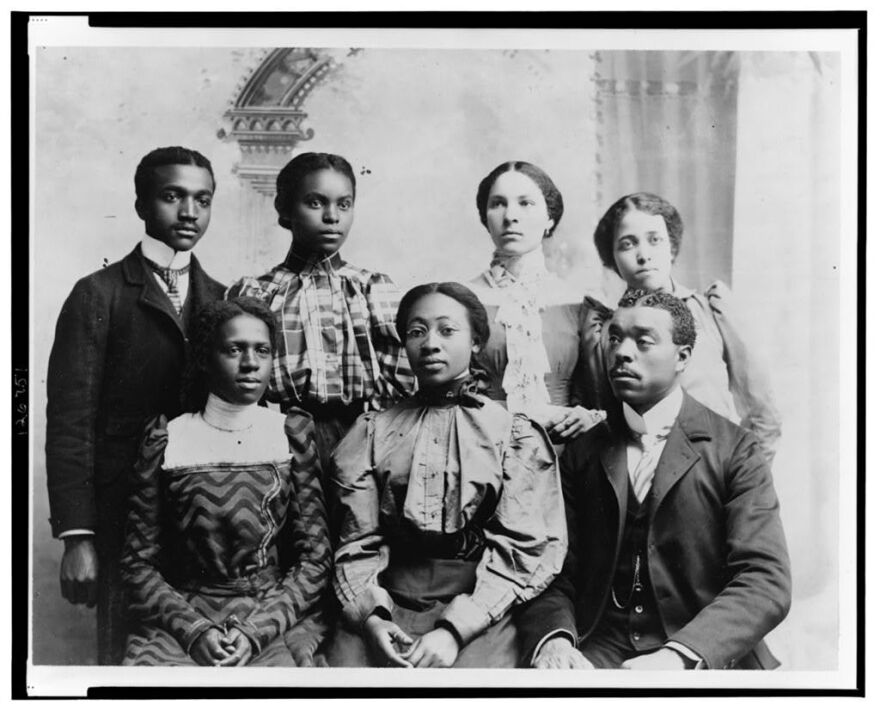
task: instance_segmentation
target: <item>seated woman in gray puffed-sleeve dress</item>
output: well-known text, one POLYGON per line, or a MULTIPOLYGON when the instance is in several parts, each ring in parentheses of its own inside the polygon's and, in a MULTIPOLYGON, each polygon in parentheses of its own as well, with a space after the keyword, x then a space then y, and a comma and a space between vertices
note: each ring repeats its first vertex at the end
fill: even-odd
POLYGON ((417 394, 385 411, 361 416, 335 451, 330 479, 335 501, 333 517, 341 532, 335 558, 334 587, 342 615, 328 658, 331 666, 471 667, 514 667, 519 657, 510 609, 540 593, 560 570, 566 550, 565 522, 555 453, 544 431, 522 414, 514 414, 480 393, 469 369, 470 357, 482 347, 489 332, 485 310, 471 290, 449 282, 416 287, 403 298, 396 321, 420 386, 417 394))

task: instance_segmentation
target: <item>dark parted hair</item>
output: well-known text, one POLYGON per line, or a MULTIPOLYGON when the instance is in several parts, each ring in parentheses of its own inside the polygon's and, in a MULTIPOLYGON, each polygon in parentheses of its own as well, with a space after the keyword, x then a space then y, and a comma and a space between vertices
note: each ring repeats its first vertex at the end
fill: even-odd
POLYGON ((402 297, 396 316, 395 323, 400 340, 406 342, 406 328, 412 306, 421 298, 430 294, 439 293, 453 299, 463 305, 467 311, 471 328, 476 343, 481 350, 489 339, 489 325, 487 313, 482 303, 473 291, 467 287, 457 282, 432 282, 413 287, 402 297))
POLYGON ((286 229, 290 229, 289 217, 293 203, 302 181, 309 174, 323 170, 333 170, 346 176, 352 185, 352 200, 356 196, 356 179, 352 167, 344 157, 334 154, 318 152, 306 152, 298 155, 288 162, 276 177, 276 195, 274 205, 278 215, 278 223, 286 229))
POLYGON ((667 292, 661 290, 655 291, 629 288, 624 294, 617 305, 621 308, 629 308, 637 306, 658 308, 667 311, 671 315, 673 324, 672 331, 672 340, 675 345, 685 345, 693 347, 696 339, 695 321, 691 312, 683 300, 667 292))
POLYGON ((630 210, 637 210, 650 215, 662 215, 669 237, 671 254, 674 262, 678 254, 684 229, 682 219, 674 206, 662 197, 651 193, 639 192, 622 197, 609 208, 600 220, 594 232, 594 243, 604 267, 617 271, 614 255, 614 239, 623 215, 630 210))
POLYGON ((212 352, 217 346, 218 331, 222 325, 240 315, 249 315, 259 319, 267 325, 273 356, 276 348, 276 325, 275 316, 263 302, 251 297, 236 297, 227 301, 219 300, 208 303, 198 311, 192 323, 189 336, 189 349, 186 367, 184 371, 182 389, 183 409, 187 412, 195 412, 203 409, 207 400, 209 392, 207 373, 208 362, 212 352))
POLYGON ((546 237, 551 237, 562 217, 564 208, 562 195, 550 177, 539 166, 523 161, 509 161, 499 165, 483 178, 478 187, 476 202, 482 224, 487 227, 487 204, 490 191, 498 177, 507 172, 520 172, 527 176, 540 188, 546 203, 549 216, 553 221, 553 226, 548 230, 546 237))
POLYGON ((210 174, 216 191, 216 180, 210 161, 203 155, 195 150, 179 146, 155 148, 143 157, 137 167, 134 177, 136 196, 140 201, 148 198, 153 181, 153 168, 171 165, 190 165, 205 168, 210 174))

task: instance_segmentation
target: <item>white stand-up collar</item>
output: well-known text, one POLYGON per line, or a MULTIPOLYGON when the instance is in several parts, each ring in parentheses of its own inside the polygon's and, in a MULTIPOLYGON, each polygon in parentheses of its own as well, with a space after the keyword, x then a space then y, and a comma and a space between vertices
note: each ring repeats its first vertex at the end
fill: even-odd
POLYGON ((636 434, 651 434, 655 435, 667 432, 672 428, 679 413, 683 402, 683 389, 677 385, 670 393, 642 415, 638 414, 629 404, 623 402, 623 413, 626 421, 632 432, 636 434))
POLYGON ((162 267, 174 269, 180 269, 190 264, 191 256, 191 251, 175 251, 164 243, 148 235, 144 235, 141 244, 142 253, 146 258, 162 267))

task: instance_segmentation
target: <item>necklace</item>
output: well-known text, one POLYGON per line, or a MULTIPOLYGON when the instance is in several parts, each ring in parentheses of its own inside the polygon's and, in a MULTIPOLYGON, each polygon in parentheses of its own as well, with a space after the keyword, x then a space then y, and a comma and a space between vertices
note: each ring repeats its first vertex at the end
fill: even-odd
POLYGON ((218 425, 214 424, 206 419, 203 411, 200 415, 202 421, 210 427, 216 430, 229 433, 237 433, 249 431, 253 428, 254 424, 253 421, 244 427, 236 428, 225 428, 218 425))

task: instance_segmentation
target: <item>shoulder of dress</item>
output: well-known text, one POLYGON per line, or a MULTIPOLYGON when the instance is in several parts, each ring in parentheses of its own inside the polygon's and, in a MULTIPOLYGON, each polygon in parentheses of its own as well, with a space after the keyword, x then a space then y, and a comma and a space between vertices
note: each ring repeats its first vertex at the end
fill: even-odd
POLYGON ((730 300, 732 293, 728 285, 721 280, 716 280, 709 285, 704 291, 704 295, 711 300, 730 300))
POLYGON ((266 273, 258 276, 243 276, 231 285, 227 291, 227 296, 231 293, 238 295, 248 295, 254 292, 270 292, 276 290, 282 285, 288 282, 297 274, 282 265, 279 265, 266 273))
POLYGON ((384 289, 397 291, 398 288, 394 281, 387 274, 358 267, 346 263, 339 269, 340 275, 355 279, 365 286, 372 290, 380 290, 384 289))
POLYGON ((168 421, 164 415, 160 416, 164 421, 164 429, 168 432, 169 436, 186 432, 199 423, 200 419, 199 413, 184 413, 168 421))

